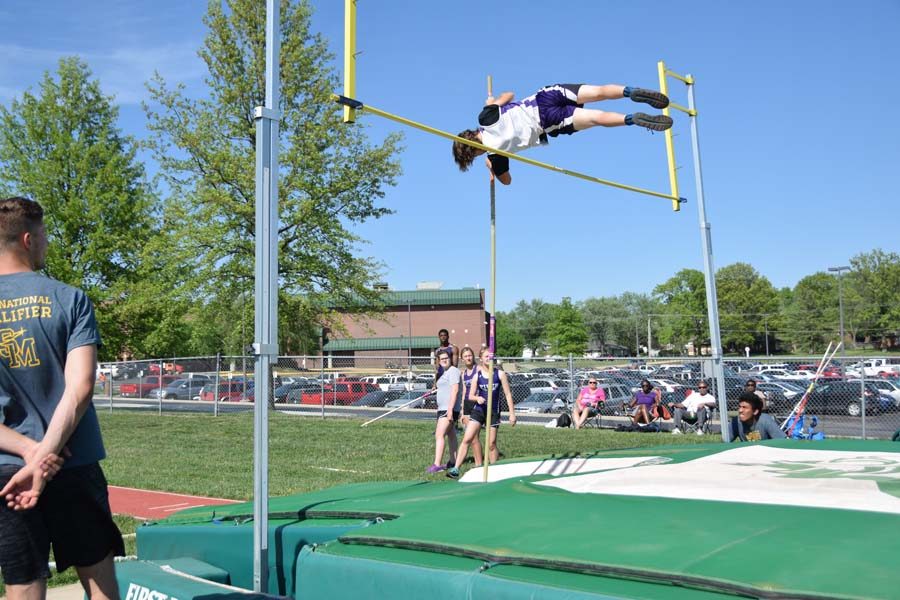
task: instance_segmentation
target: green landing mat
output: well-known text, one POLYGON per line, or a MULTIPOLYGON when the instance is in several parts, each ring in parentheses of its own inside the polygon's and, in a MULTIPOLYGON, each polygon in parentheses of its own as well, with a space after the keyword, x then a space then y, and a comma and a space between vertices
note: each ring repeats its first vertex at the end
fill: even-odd
MULTIPOLYGON (((270 553, 279 534, 284 542, 269 563, 280 563, 281 582, 269 591, 305 598, 555 598, 897 598, 900 581, 893 563, 900 551, 900 444, 852 441, 799 442, 790 440, 756 444, 634 449, 595 453, 580 472, 558 476, 540 472, 536 465, 553 463, 551 456, 496 465, 491 473, 518 472, 495 483, 417 482, 358 484, 270 501, 270 512, 285 517, 270 523, 270 553)), ((145 536, 155 536, 153 555, 192 556, 230 572, 232 582, 245 582, 252 569, 249 551, 224 563, 181 551, 189 541, 193 552, 204 546, 223 547, 222 528, 251 531, 246 504, 188 511, 137 532, 139 557, 145 558, 145 536)))

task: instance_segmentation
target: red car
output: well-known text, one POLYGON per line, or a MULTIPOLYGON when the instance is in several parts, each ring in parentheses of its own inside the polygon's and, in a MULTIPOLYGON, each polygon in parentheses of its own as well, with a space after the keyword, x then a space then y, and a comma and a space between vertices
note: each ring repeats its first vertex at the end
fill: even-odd
MULTIPOLYGON (((168 362, 170 363, 162 363, 163 369, 166 374, 182 374, 184 371, 184 366, 180 364, 168 362)), ((160 363, 150 363, 148 366, 148 372, 155 375, 158 375, 160 370, 160 363)))
POLYGON ((120 385, 120 395, 126 397, 147 397, 153 389, 164 388, 177 379, 177 377, 170 375, 163 375, 161 378, 157 376, 149 376, 141 380, 140 383, 124 383, 120 385))
POLYGON ((210 384, 204 387, 200 395, 201 401, 207 401, 211 402, 215 400, 222 401, 241 401, 244 396, 245 392, 252 397, 253 389, 253 382, 232 381, 230 382, 220 382, 217 389, 215 384, 210 384))
MULTIPOLYGON (((381 390, 376 384, 365 382, 339 380, 333 384, 326 385, 324 389, 324 403, 330 405, 349 405, 361 398, 369 392, 381 390)), ((317 405, 321 403, 323 397, 321 391, 303 392, 301 399, 301 404, 313 404, 317 405)))
MULTIPOLYGON (((820 374, 820 378, 828 379, 843 378, 839 368, 831 366, 827 366, 820 374)), ((796 370, 807 370, 814 373, 818 370, 819 366, 818 364, 809 364, 805 365, 799 365, 796 370)))

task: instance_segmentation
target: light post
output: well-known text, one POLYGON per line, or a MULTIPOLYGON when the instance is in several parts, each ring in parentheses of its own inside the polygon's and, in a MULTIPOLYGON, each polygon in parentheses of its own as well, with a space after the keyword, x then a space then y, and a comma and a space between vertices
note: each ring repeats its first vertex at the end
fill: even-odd
POLYGON ((843 312, 842 289, 842 272, 851 270, 849 266, 839 266, 837 267, 829 267, 828 271, 837 273, 839 285, 839 306, 840 336, 842 360, 842 370, 843 368, 843 360, 845 356, 844 337, 844 321, 843 312))

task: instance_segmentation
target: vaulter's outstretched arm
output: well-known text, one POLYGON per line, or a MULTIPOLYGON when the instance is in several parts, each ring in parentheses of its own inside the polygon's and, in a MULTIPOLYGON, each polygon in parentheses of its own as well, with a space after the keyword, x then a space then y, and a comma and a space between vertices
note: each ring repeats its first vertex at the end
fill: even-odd
POLYGON ((488 96, 485 102, 485 105, 495 105, 502 106, 508 103, 514 99, 514 93, 509 91, 501 93, 499 97, 495 98, 494 96, 488 96))

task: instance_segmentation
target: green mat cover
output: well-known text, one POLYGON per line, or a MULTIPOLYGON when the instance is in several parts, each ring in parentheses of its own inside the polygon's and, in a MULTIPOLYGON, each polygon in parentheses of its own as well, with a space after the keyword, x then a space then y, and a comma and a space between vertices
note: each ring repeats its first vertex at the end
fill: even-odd
MULTIPOLYGON (((548 475, 520 476, 490 484, 466 484, 448 481, 358 484, 270 501, 270 555, 270 591, 302 598, 553 598, 887 598, 900 597, 894 560, 900 555, 900 454, 890 442, 829 441, 812 443, 787 440, 747 446, 717 444, 597 452, 595 459, 638 458, 644 465, 556 477, 548 475), (727 501, 716 497, 718 468, 727 474, 730 492, 747 493, 727 501), (684 484, 666 487, 665 478, 676 473, 690 473, 684 484), (710 498, 689 496, 705 482, 710 498), (794 497, 799 488, 809 504, 794 497)), ((192 556, 226 570, 235 584, 248 587, 251 576, 252 505, 189 510, 137 532, 140 557, 192 556)), ((529 473, 525 460, 517 463, 529 473)))

